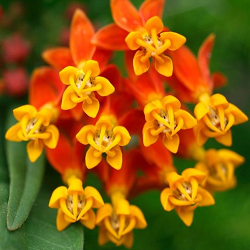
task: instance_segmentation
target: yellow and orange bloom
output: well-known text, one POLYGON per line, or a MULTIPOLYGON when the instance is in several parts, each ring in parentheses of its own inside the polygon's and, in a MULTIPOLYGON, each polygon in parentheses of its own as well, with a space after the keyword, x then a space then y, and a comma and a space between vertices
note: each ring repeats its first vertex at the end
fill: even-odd
POLYGON ((82 181, 74 176, 71 176, 68 180, 69 187, 61 186, 54 190, 50 199, 49 207, 58 209, 57 220, 56 219, 57 230, 60 231, 64 230, 68 226, 72 223, 79 221, 87 228, 92 229, 95 227, 95 214, 92 208, 101 208, 104 204, 102 198, 98 191, 94 188, 89 186, 83 189, 82 185, 82 181))
POLYGON ((66 85, 69 85, 65 91, 63 95, 61 108, 64 110, 68 110, 74 108, 78 103, 82 103, 82 108, 85 113, 92 118, 96 117, 99 110, 100 105, 98 100, 95 96, 95 92, 102 96, 107 96, 113 93, 115 89, 108 79, 103 77, 99 76, 100 70, 98 62, 93 60, 87 60, 83 65, 81 69, 78 69, 72 66, 69 66, 65 68, 59 73, 61 81, 66 85))
POLYGON ((11 127, 6 133, 5 138, 8 140, 17 142, 22 141, 30 141, 27 145, 27 150, 29 158, 31 162, 35 162, 42 153, 44 147, 55 148, 57 144, 59 136, 59 132, 56 126, 52 125, 51 123, 53 119, 53 109, 45 107, 41 108, 38 112, 34 106, 30 105, 25 105, 20 107, 13 110, 14 116, 18 122, 18 123, 11 127))
POLYGON ((173 70, 173 66, 171 58, 165 55, 165 51, 168 50, 174 51, 181 47, 186 42, 186 38, 178 33, 170 32, 165 32, 163 23, 161 19, 163 9, 165 0, 156 1, 148 0, 144 2, 138 12, 129 0, 111 0, 111 7, 113 18, 115 23, 102 28, 92 39, 93 43, 106 49, 117 50, 124 50, 128 49, 136 51, 133 60, 134 73, 139 76, 149 70, 150 64, 149 60, 152 56, 154 63, 155 69, 161 74, 168 77, 172 75, 173 70))
POLYGON ((162 141, 165 147, 172 152, 175 153, 178 151, 179 143, 179 137, 177 133, 182 129, 188 129, 193 128, 196 124, 195 118, 190 115, 187 111, 181 109, 181 104, 179 100, 173 96, 169 95, 160 100, 155 100, 151 102, 145 106, 144 111, 146 122, 143 128, 143 144, 147 147, 155 143, 158 139, 161 134, 162 138, 162 141))
POLYGON ((200 184, 205 188, 211 191, 224 191, 235 187, 236 183, 236 178, 234 174, 235 168, 244 163, 245 159, 238 154, 230 150, 224 149, 217 150, 211 149, 206 152, 204 161, 196 164, 195 168, 205 173, 208 177, 200 184))
POLYGON ((123 244, 130 249, 133 243, 133 230, 138 228, 141 229, 145 228, 147 225, 143 214, 141 210, 136 206, 128 204, 130 203, 126 199, 120 198, 122 199, 117 200, 113 206, 107 203, 102 207, 98 209, 96 216, 96 223, 99 227, 99 231, 98 244, 102 245, 109 241, 110 241, 119 246, 123 244))
POLYGON ((215 94, 210 97, 208 94, 205 94, 200 97, 200 101, 195 107, 194 112, 198 123, 194 130, 198 145, 202 145, 206 142, 208 138, 214 138, 220 143, 227 146, 232 146, 232 137, 230 128, 234 125, 240 124, 248 121, 248 117, 238 108, 234 105, 228 102, 224 96, 220 94, 215 94))
POLYGON ((174 172, 170 173, 167 178, 169 184, 169 188, 165 188, 161 193, 161 198, 160 196, 162 207, 163 205, 164 210, 169 211, 175 209, 178 215, 183 222, 188 226, 192 225, 194 210, 199 206, 209 206, 215 203, 213 196, 206 190, 199 186, 206 177, 206 174, 198 170, 189 168, 183 171, 181 176, 174 172))
POLYGON ((117 126, 116 119, 112 116, 106 115, 102 115, 94 127, 94 125, 88 125, 83 127, 76 136, 77 140, 81 143, 85 145, 91 144, 86 154, 85 160, 87 168, 91 169, 99 164, 102 158, 102 153, 107 153, 107 161, 112 167, 116 169, 120 169, 122 165, 122 152, 120 146, 126 146, 129 142, 131 138, 126 128, 122 126, 117 126))

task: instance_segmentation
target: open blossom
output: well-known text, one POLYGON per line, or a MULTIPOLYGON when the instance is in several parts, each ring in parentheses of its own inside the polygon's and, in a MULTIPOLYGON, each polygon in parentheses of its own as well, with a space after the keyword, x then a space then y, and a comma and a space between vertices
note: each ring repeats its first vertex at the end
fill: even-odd
POLYGON ((177 133, 182 129, 190 129, 196 125, 196 120, 186 111, 181 108, 181 104, 178 99, 173 96, 169 95, 160 100, 155 100, 151 102, 145 106, 144 111, 146 122, 143 128, 143 142, 146 147, 151 145, 155 143, 158 139, 161 134, 162 136, 162 141, 166 148, 175 154, 177 152, 179 145, 179 137, 177 133))
POLYGON ((118 246, 123 244, 130 249, 133 243, 133 229, 137 228, 142 229, 147 226, 144 216, 140 209, 136 206, 128 204, 130 203, 125 199, 119 199, 113 206, 107 203, 102 207, 98 209, 96 216, 96 223, 99 227, 99 232, 98 243, 101 245, 105 244, 107 241, 111 241, 118 246))
POLYGON ((92 168, 98 165, 102 158, 102 153, 107 153, 107 161, 112 167, 116 169, 120 169, 122 165, 122 152, 120 146, 124 146, 128 144, 131 138, 126 128, 122 126, 117 126, 116 122, 114 117, 107 115, 102 115, 94 127, 94 125, 87 125, 82 128, 76 136, 79 142, 85 145, 91 144, 86 154, 86 158, 85 159, 87 168, 92 168))
POLYGON ((20 107, 13 110, 14 115, 18 123, 11 127, 6 133, 5 137, 7 140, 19 142, 20 141, 30 141, 27 145, 27 150, 29 158, 31 162, 35 162, 42 153, 44 146, 51 148, 55 148, 57 144, 59 136, 58 129, 53 125, 51 123, 53 116, 53 110, 49 108, 43 107, 38 111, 34 106, 30 105, 25 105, 20 107))
POLYGON ((138 12, 129 0, 111 0, 111 10, 115 23, 107 26, 103 28, 94 36, 92 40, 96 45, 107 49, 116 50, 124 50, 128 49, 136 51, 133 60, 134 73, 139 76, 149 70, 150 64, 149 60, 152 56, 155 69, 161 74, 165 76, 171 76, 173 71, 173 64, 171 58, 165 55, 165 50, 176 50, 182 46, 186 41, 185 37, 177 33, 164 31, 164 26, 161 18, 165 0, 145 0, 138 12))
POLYGON ((69 66, 65 68, 59 73, 61 81, 66 85, 69 85, 65 91, 63 95, 61 109, 66 110, 74 108, 78 103, 82 103, 82 109, 88 116, 92 117, 96 117, 99 110, 100 105, 98 100, 95 96, 95 92, 102 96, 107 96, 114 92, 114 88, 112 84, 106 78, 99 76, 100 70, 98 62, 93 60, 87 60, 83 65, 81 69, 78 69, 72 66, 69 66))
POLYGON ((92 208, 99 208, 104 205, 102 198, 99 193, 95 188, 89 186, 83 189, 82 185, 82 181, 74 176, 68 179, 69 187, 61 186, 54 190, 50 199, 49 207, 58 209, 57 220, 57 227, 58 231, 63 231, 69 224, 79 221, 86 227, 92 229, 95 227, 95 214, 92 208))
POLYGON ((196 164, 195 168, 205 173, 208 177, 200 184, 205 188, 212 191, 224 191, 231 188, 235 187, 236 183, 236 178, 234 174, 235 168, 244 163, 244 158, 238 154, 230 150, 226 149, 214 150, 216 149, 211 149, 206 152, 204 161, 200 162, 196 164))
POLYGON ((206 178, 206 174, 198 170, 189 168, 183 171, 181 176, 176 173, 177 172, 172 172, 168 175, 167 180, 169 184, 169 188, 165 188, 161 193, 161 202, 163 207, 166 211, 170 211, 175 208, 178 215, 184 223, 189 227, 192 223, 194 210, 199 206, 209 206, 215 204, 214 199, 210 193, 198 185, 206 178))
POLYGON ((214 138, 223 145, 229 146, 233 145, 232 144, 231 126, 239 124, 248 121, 247 116, 238 108, 234 105, 228 102, 224 96, 220 94, 215 94, 211 97, 207 94, 205 94, 200 97, 200 102, 196 106, 194 112, 198 123, 194 130, 198 145, 202 145, 206 142, 208 138, 214 138))

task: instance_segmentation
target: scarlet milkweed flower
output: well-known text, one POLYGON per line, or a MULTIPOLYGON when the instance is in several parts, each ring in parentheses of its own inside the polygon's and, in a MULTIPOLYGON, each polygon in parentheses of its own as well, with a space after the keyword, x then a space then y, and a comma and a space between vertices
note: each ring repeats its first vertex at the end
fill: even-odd
POLYGON ((57 128, 53 125, 50 124, 53 118, 53 113, 52 109, 45 107, 41 108, 38 112, 34 106, 30 105, 25 105, 20 107, 13 110, 14 116, 18 122, 18 123, 11 127, 6 133, 5 138, 8 140, 17 142, 22 141, 30 141, 27 145, 27 150, 29 158, 31 162, 35 162, 42 153, 44 146, 51 148, 55 148, 58 142, 59 132, 57 128))
POLYGON ((116 23, 107 26, 98 31, 96 35, 93 37, 92 42, 98 46, 106 49, 117 50, 135 50, 136 52, 134 56, 133 63, 134 71, 137 76, 147 72, 150 66, 149 58, 152 57, 155 68, 159 73, 165 76, 172 76, 173 67, 171 58, 165 55, 165 50, 175 50, 181 47, 185 43, 186 39, 185 37, 177 33, 164 31, 164 26, 161 18, 165 0, 148 0, 143 3, 138 12, 129 0, 111 0, 111 9, 113 18, 116 23))
POLYGON ((205 173, 208 177, 200 184, 205 188, 211 191, 224 191, 229 189, 235 187, 236 183, 236 178, 234 174, 235 168, 240 165, 244 163, 244 158, 238 154, 230 150, 224 149, 217 150, 213 149, 209 149, 211 150, 206 151, 204 161, 198 162, 195 167, 195 168, 205 173))
POLYGON ((101 245, 105 244, 108 240, 119 246, 123 244, 130 249, 133 243, 133 230, 137 228, 142 229, 147 226, 144 216, 141 210, 136 206, 130 204, 126 197, 130 195, 131 188, 133 187, 135 181, 136 167, 140 160, 137 150, 131 150, 127 152, 126 151, 125 155, 122 168, 120 170, 112 169, 110 171, 108 179, 106 182, 105 190, 109 197, 111 198, 112 204, 107 203, 102 207, 98 209, 96 216, 96 223, 99 227, 99 232, 98 243, 101 245))
POLYGON ((234 105, 228 102, 224 96, 220 94, 215 94, 209 97, 206 93, 200 97, 200 101, 195 107, 194 112, 198 122, 197 126, 194 129, 195 137, 196 135, 198 145, 203 145, 208 138, 215 138, 219 142, 227 146, 232 146, 232 137, 230 128, 235 125, 248 121, 248 117, 238 108, 234 105))
POLYGON ((206 178, 206 174, 198 170, 189 168, 183 171, 181 176, 174 172, 170 173, 167 178, 169 184, 169 188, 165 188, 161 193, 161 197, 160 197, 163 208, 167 211, 171 211, 175 208, 176 211, 181 220, 188 226, 192 225, 194 210, 199 206, 209 206, 215 204, 214 199, 212 195, 207 191, 198 185, 206 178))
POLYGON ((92 229, 95 227, 95 214, 92 208, 100 208, 104 204, 101 196, 98 191, 94 188, 89 186, 83 189, 82 185, 82 181, 73 175, 67 180, 69 187, 61 186, 55 189, 53 192, 49 202, 49 207, 58 209, 57 220, 56 222, 58 231, 63 231, 69 224, 79 221, 87 228, 92 229))
MULTIPOLYGON (((60 70, 60 78, 63 84, 67 86, 62 98, 61 108, 64 110, 69 110, 75 108, 78 104, 82 103, 82 109, 89 117, 96 117, 99 109, 99 101, 95 96, 95 92, 102 96, 107 96, 114 92, 114 88, 107 78, 99 76, 100 72, 100 68, 99 61, 102 69, 110 57, 111 53, 103 50, 97 50, 95 45, 91 44, 90 41, 94 34, 94 29, 90 21, 84 13, 84 12, 78 9, 75 13, 71 24, 70 37, 70 48, 59 47, 57 48, 46 50, 43 54, 43 58, 50 64, 60 70)), ((75 116, 79 118, 77 114, 75 116)))

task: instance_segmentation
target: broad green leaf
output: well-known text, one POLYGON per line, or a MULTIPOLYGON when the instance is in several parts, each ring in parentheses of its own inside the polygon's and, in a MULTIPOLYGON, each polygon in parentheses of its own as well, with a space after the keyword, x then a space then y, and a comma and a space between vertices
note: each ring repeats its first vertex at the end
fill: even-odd
MULTIPOLYGON (((26 150, 26 142, 15 142, 7 141, 6 144, 7 160, 9 169, 10 181, 10 190, 8 206, 7 219, 7 223, 8 229, 12 231, 18 229, 24 222, 27 218, 29 214, 38 193, 41 186, 42 181, 44 173, 45 163, 45 158, 43 153, 35 163, 31 163, 28 158, 26 150)), ((8 129, 13 123, 12 113, 10 118, 8 120, 7 125, 8 129)))

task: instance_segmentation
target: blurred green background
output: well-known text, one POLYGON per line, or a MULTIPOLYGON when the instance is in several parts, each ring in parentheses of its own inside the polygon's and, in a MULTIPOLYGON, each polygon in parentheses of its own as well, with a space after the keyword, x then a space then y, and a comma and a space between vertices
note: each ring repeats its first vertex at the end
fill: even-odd
MULTIPOLYGON (((165 212, 161 206, 159 199, 160 193, 156 191, 151 191, 133 199, 131 203, 137 205, 142 209, 149 226, 144 230, 135 230, 135 240, 132 249, 177 250, 182 249, 204 249, 250 250, 250 169, 249 165, 250 159, 250 137, 249 122, 233 128, 233 145, 231 149, 244 156, 247 162, 235 171, 239 183, 235 189, 215 195, 216 205, 211 207, 199 208, 195 211, 194 222, 190 228, 186 227, 174 212, 165 212)), ((233 103, 250 116, 250 93, 249 89, 250 69, 250 0, 168 0, 165 5, 164 18, 164 24, 172 30, 180 33, 187 37, 187 44, 197 55, 198 48, 206 37, 212 32, 216 34, 216 41, 211 60, 211 71, 222 71, 228 78, 228 85, 222 89, 216 90, 225 95, 229 101, 233 103)), ((69 26, 70 22, 66 17, 65 11, 72 2, 64 0, 45 0, 33 1, 23 0, 24 13, 21 22, 15 27, 1 31, 0 36, 7 36, 9 32, 15 32, 15 28, 23 34, 24 38, 30 41, 32 45, 32 50, 27 62, 27 67, 30 73, 36 67, 45 65, 40 56, 44 49, 62 44, 62 31, 69 26)), ((83 4, 89 17, 98 28, 112 22, 108 0, 77 1, 83 4)), ((92 231, 84 229, 85 246, 86 250, 107 249, 124 249, 123 247, 117 248, 110 243, 102 247, 98 246, 97 241, 98 229, 92 231)), ((60 182, 57 174, 51 169, 46 172, 46 182, 48 193, 46 197, 50 198, 50 193, 60 182), (57 181, 50 177, 57 176, 57 181)), ((17 100, 2 95, 0 99, 1 109, 1 117, 5 113, 3 109, 11 103, 27 103, 25 98, 17 100)), ((193 166, 194 162, 176 159, 176 167, 181 169, 187 166, 193 166)), ((95 177, 91 176, 86 182, 100 188, 100 185, 95 177)), ((4 10, 8 10, 13 0, 2 0, 1 3, 4 10)), ((221 148, 221 146, 210 141, 207 147, 221 148)), ((138 8, 143 0, 131 0, 138 8)), ((53 217, 57 212, 51 211, 53 217)), ((114 60, 121 57, 117 56, 114 60)), ((5 123, 2 119, 1 124, 5 123)), ((43 209, 48 210, 47 206, 43 209)))

